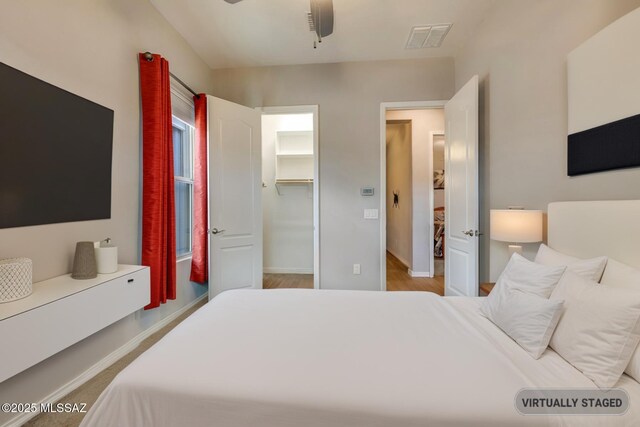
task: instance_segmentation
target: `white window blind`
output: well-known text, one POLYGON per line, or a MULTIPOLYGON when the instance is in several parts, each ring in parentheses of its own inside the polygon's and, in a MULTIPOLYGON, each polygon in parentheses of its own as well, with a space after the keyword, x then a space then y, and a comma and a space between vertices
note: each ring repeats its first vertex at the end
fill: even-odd
POLYGON ((172 114, 184 122, 195 128, 195 123, 194 104, 192 94, 188 91, 172 77, 170 78, 171 86, 171 92, 172 114))

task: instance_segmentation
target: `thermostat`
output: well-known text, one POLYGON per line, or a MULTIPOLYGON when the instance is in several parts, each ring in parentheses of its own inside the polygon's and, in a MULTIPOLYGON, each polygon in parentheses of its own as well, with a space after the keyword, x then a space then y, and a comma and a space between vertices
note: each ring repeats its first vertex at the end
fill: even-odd
POLYGON ((362 187, 361 190, 361 196, 373 196, 374 194, 374 187, 362 187))

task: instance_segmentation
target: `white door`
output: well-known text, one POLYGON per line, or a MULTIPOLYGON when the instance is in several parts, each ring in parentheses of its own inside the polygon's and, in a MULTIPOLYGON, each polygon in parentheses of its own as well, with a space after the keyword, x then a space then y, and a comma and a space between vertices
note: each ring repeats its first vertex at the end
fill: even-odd
POLYGON ((478 77, 474 76, 445 106, 445 121, 446 125, 445 138, 445 295, 478 296, 479 275, 478 270, 478 237, 479 233, 478 178, 478 77))
POLYGON ((226 290, 245 288, 262 288, 262 211, 261 188, 261 115, 258 111, 208 95, 209 144, 209 299, 226 290))

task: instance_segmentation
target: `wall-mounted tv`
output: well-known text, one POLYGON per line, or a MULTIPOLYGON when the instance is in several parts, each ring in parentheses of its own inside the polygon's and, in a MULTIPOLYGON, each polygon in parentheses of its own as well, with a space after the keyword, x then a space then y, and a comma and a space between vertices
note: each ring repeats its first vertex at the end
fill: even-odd
POLYGON ((40 80, 0 62, 0 229, 5 228, 111 218, 111 183, 113 124, 114 112, 109 109, 40 80))

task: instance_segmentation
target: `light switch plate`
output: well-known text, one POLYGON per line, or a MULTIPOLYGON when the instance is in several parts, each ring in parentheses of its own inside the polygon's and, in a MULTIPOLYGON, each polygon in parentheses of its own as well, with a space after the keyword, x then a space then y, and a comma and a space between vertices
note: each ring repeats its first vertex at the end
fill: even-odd
POLYGON ((379 217, 379 213, 378 209, 364 209, 364 219, 378 219, 379 217))

